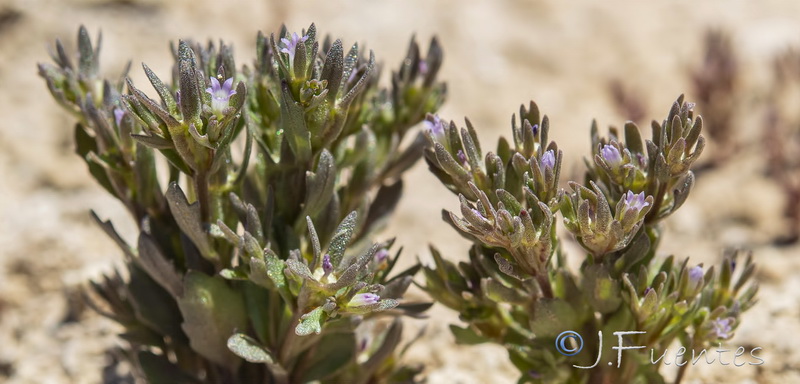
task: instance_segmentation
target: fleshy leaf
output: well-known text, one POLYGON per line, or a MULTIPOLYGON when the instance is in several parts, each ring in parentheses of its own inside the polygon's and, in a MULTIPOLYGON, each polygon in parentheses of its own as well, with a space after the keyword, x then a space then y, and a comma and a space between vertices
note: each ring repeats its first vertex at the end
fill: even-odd
POLYGON ((179 299, 178 304, 185 320, 181 326, 189 338, 192 349, 206 358, 231 370, 235 370, 242 361, 227 349, 227 340, 237 329, 247 329, 247 318, 242 295, 229 287, 221 277, 212 277, 196 271, 191 271, 184 277, 184 296, 179 299))
POLYGON ((338 271, 349 266, 340 265, 347 245, 348 245, 353 234, 356 225, 357 215, 356 211, 353 211, 343 220, 337 228, 331 240, 328 251, 331 257, 331 262, 338 271))
POLYGON ((301 317, 300 322, 295 329, 295 333, 300 336, 305 336, 309 335, 313 333, 318 334, 322 331, 322 327, 321 323, 323 320, 325 314, 321 306, 316 308, 310 312, 305 314, 301 317))
POLYGON ((251 363, 273 363, 274 359, 267 349, 259 344, 256 340, 242 333, 238 333, 231 336, 227 341, 227 346, 233 353, 251 363))

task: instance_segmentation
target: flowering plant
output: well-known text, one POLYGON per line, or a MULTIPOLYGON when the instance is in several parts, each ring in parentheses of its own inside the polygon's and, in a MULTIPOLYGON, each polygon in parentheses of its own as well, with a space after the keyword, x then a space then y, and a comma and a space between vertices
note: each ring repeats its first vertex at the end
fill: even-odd
POLYGON ((80 27, 76 62, 58 41, 52 64, 40 64, 39 71, 57 102, 78 119, 75 130, 76 149, 99 184, 123 203, 140 229, 135 246, 127 243, 111 224, 94 217, 125 253, 125 268, 91 284, 92 306, 124 327, 125 354, 138 376, 151 382, 282 383, 325 381, 357 383, 412 380, 419 369, 398 364, 402 315, 418 315, 431 304, 403 302, 402 298, 419 266, 394 273, 399 251, 391 251, 393 240, 373 243, 369 240, 397 205, 403 188, 401 176, 422 154, 424 138, 412 128, 442 104, 447 89, 436 79, 443 53, 434 38, 425 57, 414 40, 388 88, 378 86, 379 74, 372 52, 366 57, 356 43, 347 51, 341 40, 318 40, 314 24, 308 30, 290 35, 284 27, 276 36, 257 35, 257 57, 252 67, 236 68, 231 46, 180 41, 174 49, 173 82, 166 83, 144 64, 144 70, 159 99, 151 98, 123 74, 120 80, 103 79, 99 70, 100 40, 94 48, 86 30, 80 27))
MULTIPOLYGON (((597 364, 622 346, 663 350, 675 341, 693 351, 732 338, 742 312, 752 307, 758 286, 749 282, 755 268, 749 256, 742 263, 738 252, 727 254, 719 266, 708 267, 657 255, 664 220, 684 204, 695 181, 691 168, 704 148, 703 119, 694 116, 693 105, 678 97, 664 121, 652 123, 652 138, 646 141, 632 122, 602 138, 595 123, 591 130, 592 149, 584 179, 561 188, 562 151, 549 138, 550 121, 533 102, 512 118, 512 140, 500 139, 495 152, 484 152, 469 119, 464 129, 433 114, 442 103, 447 89, 436 80, 443 54, 435 38, 424 58, 414 40, 388 88, 380 87, 374 55, 365 56, 355 44, 346 52, 341 40, 318 42, 314 24, 305 32, 258 36, 253 67, 236 68, 230 46, 181 41, 174 49, 173 81, 167 84, 145 65, 143 70, 159 97, 156 101, 126 78, 109 81, 99 75, 99 40, 94 48, 84 27, 79 30, 77 63, 57 41, 53 63, 38 67, 56 101, 78 119, 75 129, 76 150, 100 185, 124 204, 139 228, 136 246, 129 245, 110 223, 94 217, 125 254, 125 268, 90 284, 91 306, 122 325, 128 345, 122 349, 138 376, 152 382, 290 383, 301 382, 411 382, 420 369, 400 364, 401 315, 419 316, 431 303, 409 303, 402 299, 416 272, 422 268, 430 296, 458 312, 468 327, 450 326, 460 344, 492 342, 505 346, 524 383, 664 383, 659 360, 637 353, 611 367, 597 364), (473 244, 467 262, 453 263, 431 248, 435 265, 393 272, 400 252, 392 251, 393 239, 376 243, 369 241, 395 207, 403 190, 402 174, 423 155, 433 174, 460 199, 460 213, 444 212, 443 219, 473 244), (578 271, 569 268, 558 231, 558 217, 585 254, 578 271), (424 129, 412 139, 413 127, 422 121, 424 129), (583 342, 577 332, 599 335, 583 342), (597 360, 580 350, 597 350, 597 360)), ((675 382, 680 382, 688 365, 682 364, 675 382)))
MULTIPOLYGON (((458 342, 465 344, 492 342, 503 345, 522 374, 519 382, 558 383, 663 383, 659 360, 651 361, 649 354, 639 354, 604 365, 601 356, 618 356, 612 349, 633 346, 662 351, 677 340, 689 351, 731 338, 741 313, 753 305, 757 287, 747 282, 755 270, 749 256, 737 266, 738 252, 729 255, 716 267, 690 266, 689 261, 657 256, 662 221, 684 204, 695 180, 690 168, 703 150, 702 119, 693 115, 693 105, 679 97, 662 123, 652 123, 652 139, 643 142, 638 126, 627 122, 622 135, 612 127, 608 138, 601 138, 596 123, 591 126, 592 156, 586 162, 587 170, 583 183, 569 182, 569 192, 558 187, 563 155, 556 143, 548 140, 550 123, 533 102, 512 118, 512 141, 501 138, 495 152, 483 153, 473 125, 467 120, 465 129, 434 116, 428 116, 425 157, 432 173, 449 189, 460 196, 460 214, 443 211, 444 220, 473 243, 468 262, 451 263, 432 247, 434 266, 424 268, 428 293, 441 303, 457 311, 468 327, 450 326, 458 342), (570 270, 557 232, 557 213, 563 217, 563 224, 586 253, 579 271, 570 270), (583 340, 578 333, 599 335, 571 345, 568 339, 583 340), (578 354, 584 346, 597 353, 578 354), (634 331, 623 336, 614 332, 634 331)), ((684 363, 675 382, 679 382, 688 366, 684 363)))

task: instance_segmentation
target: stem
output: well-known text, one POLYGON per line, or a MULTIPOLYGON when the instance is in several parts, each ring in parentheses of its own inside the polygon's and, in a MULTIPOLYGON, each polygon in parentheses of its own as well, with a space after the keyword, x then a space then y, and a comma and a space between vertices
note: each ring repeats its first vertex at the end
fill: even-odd
POLYGON ((292 307, 292 303, 287 303, 291 308, 292 315, 288 326, 285 331, 283 339, 280 343, 279 362, 281 364, 285 367, 289 366, 289 361, 292 356, 293 348, 295 345, 295 340, 297 337, 294 327, 300 320, 308 301, 309 293, 305 284, 301 287, 301 291, 298 295, 296 303, 292 307))
MULTIPOLYGON (((282 342, 280 347, 279 358, 278 362, 283 366, 288 366, 289 361, 292 356, 294 340, 297 336, 293 328, 290 326, 287 330, 284 338, 282 342)), ((299 322, 301 315, 301 311, 297 310, 291 319, 290 325, 296 324, 299 322)))
POLYGON ((273 377, 275 380, 275 384, 290 384, 289 379, 287 371, 278 363, 273 364, 268 364, 273 377))
POLYGON ((605 373, 607 372, 606 367, 595 367, 597 368, 591 369, 591 373, 587 384, 610 384, 610 377, 607 377, 605 373))
POLYGON ((553 298, 554 296, 550 283, 549 278, 546 273, 538 273, 535 277, 538 284, 542 290, 543 298, 553 298))
POLYGON ((211 201, 208 181, 209 183, 209 175, 205 172, 197 172, 193 178, 196 196, 200 206, 201 219, 202 223, 206 224, 210 222, 210 205, 211 201))
MULTIPOLYGON (((680 384, 686 372, 687 367, 688 368, 689 364, 687 363, 680 367, 675 380, 673 384, 680 384)), ((694 337, 692 337, 692 342, 690 343, 691 347, 690 350, 694 350, 695 346, 694 339, 694 337)), ((676 363, 677 365, 677 360, 676 363)))
POLYGON ((684 364, 684 365, 680 367, 678 373, 674 382, 674 384, 680 384, 685 374, 687 367, 688 369, 689 364, 684 364))
POLYGON ((645 223, 650 223, 654 222, 658 219, 658 215, 662 204, 664 199, 664 195, 667 189, 666 182, 659 185, 656 195, 654 197, 654 202, 652 208, 645 219, 645 223))

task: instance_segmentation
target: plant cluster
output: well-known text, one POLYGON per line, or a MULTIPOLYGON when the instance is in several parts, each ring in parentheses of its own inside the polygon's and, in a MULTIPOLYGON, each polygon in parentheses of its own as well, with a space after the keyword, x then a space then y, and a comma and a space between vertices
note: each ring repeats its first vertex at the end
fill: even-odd
POLYGON ((648 141, 632 121, 602 137, 596 122, 591 127, 592 151, 583 181, 570 181, 566 191, 561 180, 563 153, 549 137, 550 122, 533 101, 512 118, 512 139, 501 138, 495 152, 485 152, 469 119, 464 129, 433 114, 443 102, 447 87, 437 80, 443 54, 435 38, 424 57, 414 39, 388 87, 381 86, 375 56, 364 54, 355 43, 348 51, 340 40, 318 39, 314 25, 298 34, 283 28, 275 36, 258 35, 253 66, 236 67, 231 46, 181 41, 172 49, 175 63, 168 83, 144 64, 144 71, 158 98, 152 98, 123 74, 117 81, 102 78, 99 68, 100 40, 93 45, 84 27, 79 30, 77 61, 57 42, 52 64, 40 64, 39 69, 57 103, 74 115, 76 150, 97 182, 125 206, 140 230, 135 246, 125 241, 109 222, 94 217, 125 254, 125 267, 92 284, 86 295, 94 309, 122 325, 127 346, 121 349, 138 376, 151 382, 190 383, 415 382, 420 368, 402 365, 401 316, 420 316, 431 304, 402 300, 417 271, 423 270, 429 296, 458 313, 468 327, 450 326, 460 344, 491 342, 505 346, 524 383, 656 383, 666 381, 648 354, 632 354, 618 367, 573 368, 592 365, 591 354, 559 354, 557 336, 568 329, 586 335, 603 333, 603 339, 586 338, 585 348, 611 357, 617 330, 641 331, 625 338, 626 344, 663 350, 675 342, 694 350, 732 338, 742 312, 753 306, 757 287, 749 281, 755 271, 751 258, 729 253, 719 266, 707 267, 658 254, 663 222, 685 202, 694 183, 693 167, 704 148, 703 121, 681 95, 661 123, 654 121, 648 141), (443 212, 443 219, 472 243, 467 262, 452 262, 431 246, 434 265, 394 271, 401 250, 393 250, 393 239, 376 243, 371 240, 396 206, 403 190, 402 174, 423 156, 433 174, 460 199, 460 212, 443 212), (585 252, 579 270, 568 268, 559 220, 585 252))
MULTIPOLYGON (((437 301, 457 311, 467 327, 450 326, 457 340, 465 344, 492 342, 504 346, 522 375, 519 382, 620 383, 654 383, 665 382, 649 355, 639 354, 623 360, 621 367, 598 366, 591 369, 575 369, 572 365, 591 366, 596 356, 589 353, 572 356, 560 355, 553 346, 561 332, 572 330, 588 336, 603 331, 603 356, 616 356, 610 348, 617 344, 613 332, 631 330, 645 332, 627 337, 625 344, 663 350, 676 340, 688 350, 701 348, 730 338, 738 324, 739 315, 753 305, 757 286, 747 283, 755 270, 750 257, 739 263, 736 253, 727 256, 719 266, 690 265, 689 260, 657 256, 662 221, 676 211, 686 200, 695 180, 690 168, 703 150, 702 120, 680 96, 672 106, 665 120, 652 123, 652 139, 643 141, 638 126, 627 122, 622 132, 612 127, 608 137, 600 137, 596 123, 591 128, 592 154, 586 161, 587 172, 582 182, 571 181, 566 191, 558 187, 563 156, 555 142, 548 141, 550 123, 533 102, 513 117, 511 141, 501 137, 495 152, 484 152, 468 119, 464 128, 430 115, 427 120, 425 158, 433 174, 460 199, 460 212, 443 212, 444 220, 473 243, 467 261, 456 263, 447 260, 433 247, 434 266, 424 268, 428 293, 437 301), (586 253, 578 272, 569 269, 556 231, 559 212, 566 227, 586 253)), ((598 351, 598 340, 585 338, 588 351, 598 351)), ((677 382, 683 376, 686 366, 682 366, 677 382)))
POLYGON ((435 38, 425 56, 413 39, 399 68, 392 73, 390 87, 379 85, 379 65, 356 44, 347 50, 341 40, 319 39, 314 24, 299 34, 282 29, 277 35, 258 35, 256 58, 252 66, 236 67, 231 45, 181 41, 172 49, 175 60, 170 81, 164 81, 144 64, 144 71, 158 98, 152 98, 123 74, 120 79, 103 79, 99 69, 100 39, 92 43, 85 28, 79 28, 77 60, 57 41, 52 64, 40 64, 39 70, 55 100, 78 120, 74 129, 78 155, 85 160, 94 179, 125 206, 140 230, 135 244, 128 244, 110 223, 95 219, 125 253, 125 268, 91 284, 92 306, 124 327, 125 351, 138 376, 151 382, 290 383, 320 381, 357 383, 412 380, 419 369, 398 364, 402 315, 419 315, 431 304, 403 302, 402 298, 419 266, 393 274, 400 250, 392 250, 393 240, 374 243, 371 238, 397 204, 403 188, 401 175, 423 155, 424 137, 412 128, 441 105, 447 90, 437 79, 443 53, 435 38))

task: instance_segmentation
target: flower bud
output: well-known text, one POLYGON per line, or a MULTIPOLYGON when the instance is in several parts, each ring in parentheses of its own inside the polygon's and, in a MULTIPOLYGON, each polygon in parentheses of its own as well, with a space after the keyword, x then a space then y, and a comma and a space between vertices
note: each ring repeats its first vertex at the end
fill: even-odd
POLYGON ((688 270, 688 283, 689 291, 693 291, 700 287, 703 281, 704 273, 702 267, 698 265, 688 270))
POLYGON ((553 169, 555 165, 555 156, 553 150, 547 150, 542 156, 540 160, 540 166, 544 174, 549 170, 553 169))
POLYGON ((333 270, 333 266, 331 262, 331 258, 330 254, 325 254, 323 257, 322 264, 322 268, 324 273, 323 277, 326 277, 330 275, 330 274, 333 270))
POLYGON ((347 305, 349 307, 358 307, 375 304, 379 302, 380 296, 376 294, 372 293, 361 293, 355 295, 349 302, 347 305))
POLYGON ((609 145, 605 145, 600 152, 602 157, 608 164, 612 168, 616 167, 622 163, 623 159, 619 150, 615 146, 609 145))
POLYGON ((125 110, 121 108, 114 108, 113 112, 115 119, 115 120, 117 127, 121 126, 122 120, 125 114, 125 110))
POLYGON ((467 158, 463 151, 460 149, 459 149, 456 157, 460 164, 465 165, 467 164, 467 158))

